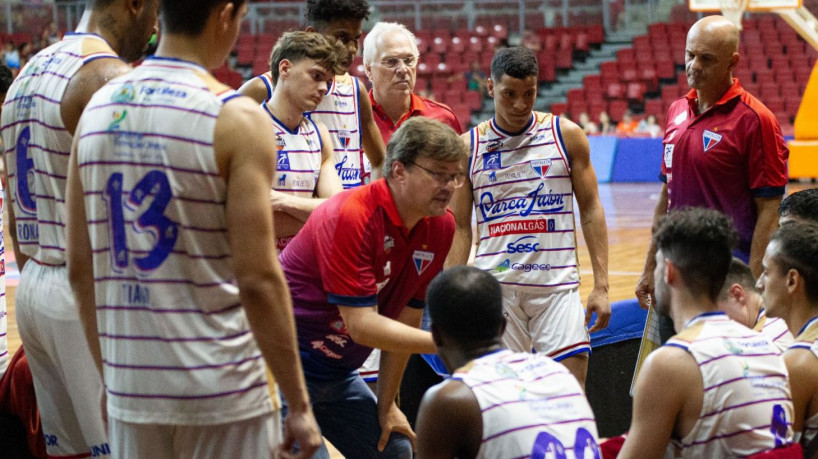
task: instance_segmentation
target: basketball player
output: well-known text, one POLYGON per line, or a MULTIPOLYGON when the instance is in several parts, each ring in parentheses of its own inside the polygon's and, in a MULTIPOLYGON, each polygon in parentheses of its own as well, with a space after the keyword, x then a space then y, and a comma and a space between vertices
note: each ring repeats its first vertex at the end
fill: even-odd
POLYGON ((591 332, 606 327, 610 316, 607 269, 608 256, 607 233, 604 212, 598 196, 596 175, 591 163, 588 141, 581 128, 570 121, 551 114, 532 111, 537 92, 538 65, 534 53, 525 47, 503 48, 493 57, 488 85, 489 95, 495 99, 495 116, 462 136, 470 151, 470 168, 466 185, 457 191, 452 203, 458 225, 454 243, 447 264, 466 264, 472 245, 472 208, 476 209, 479 238, 474 266, 493 274, 503 286, 504 310, 508 322, 502 344, 515 352, 529 352, 532 348, 564 364, 584 386, 590 349, 588 325, 593 311, 598 315, 591 332), (575 195, 579 206, 580 219, 590 255, 594 278, 594 286, 584 311, 578 289, 580 279, 577 261, 573 201, 575 195))
POLYGON ((756 287, 756 281, 748 265, 738 258, 733 257, 724 283, 717 299, 719 310, 725 312, 729 318, 743 325, 767 336, 780 351, 784 352, 793 342, 793 335, 788 329, 785 321, 778 317, 767 317, 760 291, 756 287))
POLYGON ((818 227, 813 223, 792 221, 783 225, 772 237, 762 262, 763 270, 758 282, 766 306, 770 315, 784 319, 790 330, 796 337, 794 342, 783 355, 789 372, 795 414, 793 426, 803 445, 808 445, 818 434, 818 238, 818 227))
POLYGON ((334 160, 330 135, 324 125, 304 116, 305 112, 313 111, 323 98, 337 71, 342 71, 340 62, 347 54, 340 44, 336 45, 322 35, 314 32, 290 32, 283 35, 274 48, 271 59, 272 75, 275 87, 272 97, 261 105, 272 119, 276 140, 276 172, 273 182, 272 198, 277 228, 276 248, 281 251, 303 225, 312 211, 328 197, 342 190, 340 179, 334 170, 334 160))
POLYGON ((782 200, 778 210, 779 216, 779 225, 783 225, 791 221, 803 221, 807 222, 818 223, 818 188, 812 188, 803 190, 793 193, 782 200))
POLYGON ((105 382, 111 446, 115 456, 125 458, 266 458, 276 452, 288 457, 296 440, 302 451, 298 457, 308 457, 321 442, 301 373, 288 287, 275 255, 269 191, 274 171, 274 137, 270 119, 255 103, 220 83, 205 70, 221 66, 235 41, 248 6, 241 0, 178 0, 161 2, 162 36, 155 56, 127 75, 112 80, 94 95, 83 114, 72 151, 68 185, 69 272, 90 348, 105 382), (264 362, 269 365, 290 405, 282 442, 277 400, 270 400, 264 362))
POLYGON ((783 359, 769 338, 731 320, 717 308, 716 299, 726 277, 737 235, 729 218, 715 210, 697 208, 672 212, 660 222, 653 236, 653 242, 657 248, 655 276, 656 282, 656 311, 672 318, 677 333, 667 343, 647 357, 635 383, 632 422, 619 459, 676 457, 689 458, 744 457, 781 447, 787 447, 793 442, 793 407, 783 359))
POLYGON ((503 314, 501 286, 491 274, 472 267, 458 266, 442 272, 429 286, 426 299, 432 321, 431 330, 438 353, 453 377, 431 389, 424 396, 418 419, 418 452, 420 458, 451 458, 550 457, 546 452, 565 451, 565 458, 584 458, 587 450, 591 457, 599 457, 598 438, 594 415, 582 389, 573 375, 562 365, 542 354, 515 353, 503 348, 500 342, 506 323, 503 314))
POLYGON ((131 69, 126 63, 139 58, 156 26, 159 0, 96 0, 89 2, 76 33, 69 33, 59 42, 44 49, 31 58, 9 90, 0 121, 11 205, 9 209, 10 231, 21 272, 21 279, 16 298, 16 311, 20 334, 31 370, 49 456, 108 455, 110 451, 99 407, 100 380, 88 350, 69 285, 66 267, 65 206, 65 184, 71 143, 79 117, 93 93, 108 80, 131 69))
MULTIPOLYGON (((367 0, 307 0, 305 13, 306 31, 317 32, 339 41, 346 47, 347 53, 341 63, 342 70, 332 81, 323 100, 307 116, 327 126, 332 142, 335 160, 335 167, 345 189, 367 183, 380 177, 385 149, 384 142, 374 121, 370 102, 358 79, 348 74, 348 69, 357 53, 362 32, 362 24, 369 16, 369 4, 367 0)), ((270 71, 250 80, 240 88, 239 92, 249 96, 260 103, 272 97, 274 83, 270 71)))

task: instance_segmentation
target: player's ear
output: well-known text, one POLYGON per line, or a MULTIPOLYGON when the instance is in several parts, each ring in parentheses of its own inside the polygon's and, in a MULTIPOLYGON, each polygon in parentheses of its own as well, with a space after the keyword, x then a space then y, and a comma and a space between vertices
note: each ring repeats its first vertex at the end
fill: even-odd
POLYGON ((492 78, 489 77, 487 80, 487 85, 488 95, 493 98, 494 96, 494 84, 492 78))
POLYGON ((287 79, 289 75, 289 71, 292 67, 292 62, 288 59, 282 59, 279 63, 278 67, 279 73, 279 81, 282 79, 287 79))

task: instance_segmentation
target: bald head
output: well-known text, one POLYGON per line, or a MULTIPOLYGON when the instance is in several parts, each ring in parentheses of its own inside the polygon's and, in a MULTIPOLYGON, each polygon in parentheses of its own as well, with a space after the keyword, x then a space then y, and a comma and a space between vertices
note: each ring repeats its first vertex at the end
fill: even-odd
POLYGON ((730 21, 722 16, 708 16, 695 23, 688 32, 685 53, 686 76, 690 87, 697 90, 701 98, 703 94, 708 99, 718 100, 732 85, 732 72, 739 60, 738 48, 739 36, 738 28, 730 21))
POLYGON ((710 41, 715 46, 729 54, 737 53, 739 44, 739 30, 735 24, 723 16, 714 15, 705 17, 695 23, 690 29, 688 33, 688 42, 691 36, 698 35, 699 39, 710 41))

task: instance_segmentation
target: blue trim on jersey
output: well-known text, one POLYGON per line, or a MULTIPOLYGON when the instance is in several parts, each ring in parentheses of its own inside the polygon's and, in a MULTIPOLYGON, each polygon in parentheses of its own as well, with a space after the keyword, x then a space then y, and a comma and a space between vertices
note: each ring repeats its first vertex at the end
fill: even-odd
POLYGON ((186 60, 178 58, 170 57, 166 57, 153 55, 147 57, 144 61, 161 61, 174 62, 186 64, 196 67, 207 73, 207 70, 199 64, 186 60))
POLYGON ((222 99, 222 104, 226 103, 229 101, 242 96, 241 94, 235 93, 222 99))
POLYGON ((698 315, 689 320, 685 325, 684 328, 687 328, 696 321, 702 318, 711 317, 715 317, 719 316, 726 317, 726 313, 722 311, 708 311, 710 312, 705 312, 698 315))
MULTIPOLYGON (((300 135, 300 121, 295 131, 291 131, 283 122, 276 117, 268 107, 266 102, 261 104, 262 108, 266 111, 277 124, 288 133, 294 135, 300 135)), ((309 117, 308 120, 312 121, 309 117)), ((320 139, 320 134, 319 137, 320 139)))
POLYGON ((770 197, 783 196, 785 193, 785 186, 779 187, 764 187, 753 189, 751 189, 751 195, 754 197, 770 197))
POLYGON ((806 322, 804 326, 801 329, 796 336, 800 335, 810 326, 817 320, 818 320, 818 316, 814 316, 806 322))
POLYGON ((570 172, 571 166, 571 157, 564 143, 561 132, 560 124, 560 120, 559 116, 552 115, 555 119, 553 125, 556 131, 556 136, 555 134, 556 139, 559 143, 561 149, 565 154, 566 159, 568 163, 567 165, 570 172))
POLYGON ((492 119, 492 124, 497 130, 506 135, 511 137, 515 137, 520 135, 524 133, 530 129, 533 125, 536 120, 535 114, 532 111, 530 120, 523 129, 518 132, 513 133, 506 131, 499 126, 496 121, 496 114, 492 119))
POLYGON ((662 346, 666 346, 675 347, 682 349, 686 351, 689 351, 689 347, 688 346, 677 343, 668 342, 662 346))
POLYGON ((263 75, 261 75, 257 77, 257 78, 261 79, 265 86, 267 90, 267 100, 268 100, 272 98, 273 88, 271 82, 263 75))
POLYGON ((553 361, 559 362, 568 358, 574 356, 578 354, 583 353, 591 354, 592 352, 591 348, 589 347, 583 347, 561 356, 552 358, 553 361))
MULTIPOLYGON (((360 110, 361 102, 361 96, 360 85, 359 81, 357 77, 351 76, 354 83, 354 87, 353 91, 357 94, 357 107, 355 111, 358 122, 358 127, 359 147, 361 151, 364 151, 363 144, 363 139, 360 110)), ((361 172, 363 176, 364 171, 363 164, 361 166, 361 172)))
MULTIPOLYGON (((307 117, 304 117, 311 123, 312 123, 315 132, 319 140, 319 151, 323 153, 323 140, 320 131, 315 123, 311 118, 307 117)), ((323 164, 323 159, 322 162, 323 164)))
POLYGON ((110 59, 116 59, 125 62, 122 58, 114 54, 110 54, 106 55, 102 55, 96 56, 83 60, 83 65, 84 65, 96 60, 101 59, 109 58, 110 59))
POLYGON ((327 300, 332 304, 343 306, 360 307, 366 307, 377 306, 377 294, 366 296, 353 296, 339 295, 331 293, 327 295, 327 300))
POLYGON ((413 298, 408 302, 407 306, 413 309, 424 309, 425 307, 425 303, 423 300, 415 299, 417 298, 413 298))

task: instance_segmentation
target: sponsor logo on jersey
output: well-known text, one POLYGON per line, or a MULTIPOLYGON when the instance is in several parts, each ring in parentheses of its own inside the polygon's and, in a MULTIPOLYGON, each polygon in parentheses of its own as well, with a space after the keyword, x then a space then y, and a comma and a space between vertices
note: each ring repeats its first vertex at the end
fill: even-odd
POLYGON ((290 171, 290 164, 288 154, 286 151, 279 150, 277 154, 277 160, 276 169, 279 171, 290 171))
POLYGON ((391 261, 387 261, 383 268, 384 277, 385 276, 387 277, 391 275, 391 261))
POLYGON ((121 124, 125 119, 127 115, 127 111, 123 110, 122 112, 113 112, 112 117, 113 119, 106 130, 110 131, 119 130, 121 124))
POLYGON ((286 185, 286 182, 287 174, 282 174, 279 179, 278 178, 277 185, 280 187, 282 187, 286 185))
POLYGON ((494 151, 498 149, 502 146, 502 141, 498 140, 493 140, 488 143, 486 147, 486 152, 490 152, 494 151))
POLYGON ((502 167, 501 160, 501 155, 498 151, 497 153, 487 153, 483 155, 483 170, 489 170, 499 169, 502 167))
POLYGON ((135 90, 133 84, 127 83, 129 84, 125 84, 112 94, 111 100, 114 102, 123 103, 132 102, 135 98, 135 90))
POLYGON ((539 244, 535 236, 525 236, 520 238, 513 242, 507 244, 507 253, 511 254, 520 253, 530 253, 539 251, 539 244))
POLYGON ((286 142, 284 138, 280 135, 276 133, 276 149, 279 151, 283 150, 286 146, 286 142))
POLYGON ((703 141, 704 151, 706 152, 713 148, 717 144, 720 142, 723 136, 708 130, 703 131, 703 141))
POLYGON ((348 335, 348 332, 342 319, 339 319, 341 318, 331 321, 329 325, 331 329, 337 333, 344 334, 348 335))
POLYGON ((497 181, 496 171, 492 171, 489 175, 489 179, 490 183, 493 183, 497 181))
POLYGON ((489 225, 489 237, 494 237, 515 234, 520 234, 543 233, 555 231, 555 218, 545 219, 514 220, 489 225))
POLYGON ((479 208, 485 222, 491 221, 511 216, 517 216, 526 217, 530 215, 539 215, 556 213, 562 211, 565 207, 565 200, 563 195, 559 193, 553 193, 552 190, 544 194, 540 194, 544 187, 544 183, 540 182, 539 186, 536 189, 524 196, 495 201, 494 195, 489 191, 483 192, 480 197, 479 208))
POLYGON ((155 97, 162 99, 182 99, 188 97, 188 93, 183 90, 165 86, 166 87, 155 87, 141 86, 139 89, 139 93, 149 98, 155 97))
POLYGON ((349 104, 345 101, 338 98, 335 98, 334 100, 334 104, 336 107, 337 108, 346 108, 348 105, 349 104))
POLYGON ((384 240, 384 249, 383 247, 384 252, 388 253, 395 245, 395 241, 393 237, 388 235, 385 235, 384 240))
POLYGON ((529 163, 531 168, 539 177, 544 178, 547 176, 547 173, 551 166, 552 161, 549 157, 549 159, 541 159, 533 160, 529 163))
POLYGON ((539 133, 539 134, 534 135, 531 140, 531 143, 533 143, 544 139, 545 135, 543 133, 539 133))
POLYGON ((417 272, 419 276, 426 270, 431 263, 434 258, 434 253, 427 251, 415 250, 412 258, 417 272))
POLYGON ((666 169, 672 168, 672 161, 673 153, 675 145, 673 144, 666 144, 664 147, 664 152, 663 157, 666 169))
POLYGON ((351 141, 351 132, 347 130, 339 130, 337 134, 338 135, 339 145, 344 150, 348 149, 351 141))
POLYGON ((360 183, 361 179, 360 170, 359 168, 351 167, 344 167, 348 160, 348 156, 344 155, 343 159, 339 162, 335 164, 335 168, 337 173, 342 181, 345 185, 351 182, 356 183, 360 183))
POLYGON ((495 270, 498 272, 504 272, 509 270, 510 268, 510 261, 511 260, 507 259, 501 263, 496 266, 495 270))
POLYGON ((551 264, 524 263, 511 263, 510 259, 506 259, 501 263, 494 269, 498 272, 504 272, 510 270, 527 272, 536 271, 547 271, 551 269, 551 264))

